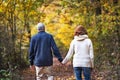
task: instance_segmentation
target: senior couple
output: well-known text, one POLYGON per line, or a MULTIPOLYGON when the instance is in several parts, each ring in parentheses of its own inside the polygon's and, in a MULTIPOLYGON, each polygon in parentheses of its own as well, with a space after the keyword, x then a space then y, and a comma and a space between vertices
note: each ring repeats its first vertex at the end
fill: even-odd
POLYGON ((53 58, 53 54, 57 57, 60 63, 65 64, 69 61, 72 56, 73 56, 73 66, 74 72, 76 79, 77 80, 82 80, 82 72, 83 74, 85 79, 83 80, 91 80, 91 71, 94 66, 93 57, 94 59, 93 48, 92 42, 88 37, 86 29, 81 25, 80 25, 75 28, 74 39, 71 41, 69 50, 65 58, 63 59, 60 53, 58 48, 57 48, 56 44, 52 35, 46 32, 45 31, 45 25, 42 23, 38 23, 37 27, 38 33, 31 38, 29 53, 30 68, 33 69, 35 66, 36 74, 36 79, 39 80, 43 80, 42 77, 43 75, 47 75, 48 80, 54 80, 54 77, 52 73, 53 58))

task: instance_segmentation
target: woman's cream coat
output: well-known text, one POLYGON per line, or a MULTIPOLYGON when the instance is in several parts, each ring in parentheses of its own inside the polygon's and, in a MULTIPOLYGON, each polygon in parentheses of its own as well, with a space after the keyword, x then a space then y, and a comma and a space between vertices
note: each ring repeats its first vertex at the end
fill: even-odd
POLYGON ((93 69, 94 65, 94 60, 93 47, 92 42, 88 37, 87 35, 78 35, 80 36, 75 36, 70 45, 69 51, 68 52, 65 58, 62 62, 63 64, 67 63, 72 56, 73 56, 73 67, 92 67, 93 69))

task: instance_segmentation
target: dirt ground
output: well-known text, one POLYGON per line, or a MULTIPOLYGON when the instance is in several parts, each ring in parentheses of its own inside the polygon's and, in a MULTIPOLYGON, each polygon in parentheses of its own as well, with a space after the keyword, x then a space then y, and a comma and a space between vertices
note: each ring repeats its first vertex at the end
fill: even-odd
MULTIPOLYGON (((54 62, 53 67, 52 73, 54 76, 54 80, 76 80, 73 72, 73 67, 71 63, 72 62, 68 62, 66 65, 62 65, 55 57, 53 60, 54 61, 53 64, 54 62)), ((30 71, 32 70, 28 67, 29 68, 25 69, 21 72, 21 77, 20 75, 21 79, 19 80, 36 80, 35 75, 36 77, 35 72, 36 71, 30 71)), ((105 80, 101 77, 99 77, 97 76, 98 72, 94 70, 93 70, 91 75, 92 77, 92 79, 90 80, 105 80)), ((47 78, 45 75, 42 80, 47 80, 47 78)), ((84 78, 83 75, 82 77, 84 78)))
MULTIPOLYGON (((52 72, 54 76, 54 80, 75 80, 74 74, 73 73, 73 68, 70 61, 68 64, 64 65, 60 64, 60 62, 55 58, 52 60, 54 61, 53 68, 52 72)), ((31 71, 29 67, 28 69, 23 70, 21 75, 21 79, 24 80, 35 80, 35 71, 31 71)), ((46 77, 44 77, 43 80, 46 80, 46 77)))

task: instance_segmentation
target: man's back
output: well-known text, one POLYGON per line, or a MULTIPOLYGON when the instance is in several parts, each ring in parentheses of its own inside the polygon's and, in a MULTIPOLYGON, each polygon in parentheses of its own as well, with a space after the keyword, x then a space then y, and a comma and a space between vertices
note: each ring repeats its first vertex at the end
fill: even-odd
POLYGON ((42 31, 40 32, 34 36, 32 37, 30 47, 31 45, 30 49, 30 53, 33 54, 34 52, 34 56, 35 57, 32 57, 33 55, 31 57, 34 59, 34 65, 39 66, 51 66, 53 63, 53 61, 52 48, 56 57, 61 58, 59 51, 51 34, 46 33, 45 31, 42 31))
POLYGON ((42 76, 44 73, 47 74, 48 78, 48 80, 53 80, 53 75, 51 74, 52 72, 51 73, 53 61, 53 55, 51 54, 55 53, 54 54, 58 59, 60 62, 63 60, 61 55, 60 54, 60 53, 57 47, 52 35, 45 32, 45 25, 42 23, 38 23, 37 27, 38 31, 38 34, 37 34, 31 38, 29 53, 29 57, 30 65, 31 69, 33 69, 35 65, 36 73, 36 78, 37 80, 41 80, 42 78, 42 76), (45 69, 45 73, 44 71, 45 69))

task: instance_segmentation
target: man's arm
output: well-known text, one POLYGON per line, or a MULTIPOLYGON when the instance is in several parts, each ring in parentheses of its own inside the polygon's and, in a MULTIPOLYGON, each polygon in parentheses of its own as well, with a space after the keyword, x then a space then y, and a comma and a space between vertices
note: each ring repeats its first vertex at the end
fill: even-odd
POLYGON ((30 65, 33 65, 34 56, 35 56, 34 50, 34 46, 35 42, 33 38, 31 38, 30 46, 29 51, 29 59, 30 65))
POLYGON ((57 57, 60 62, 62 62, 63 59, 59 51, 59 49, 58 49, 56 44, 52 36, 51 37, 51 46, 53 50, 54 55, 57 57))

